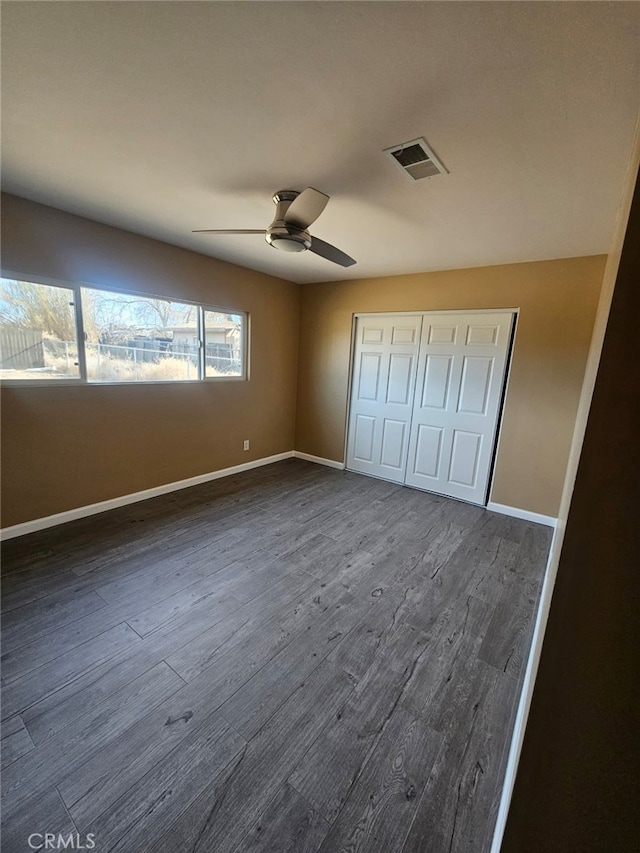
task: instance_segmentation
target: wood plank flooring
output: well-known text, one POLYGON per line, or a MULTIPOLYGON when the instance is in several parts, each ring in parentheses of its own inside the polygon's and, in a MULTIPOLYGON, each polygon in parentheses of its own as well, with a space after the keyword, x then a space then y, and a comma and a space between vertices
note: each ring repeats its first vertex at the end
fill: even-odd
POLYGON ((272 851, 299 853, 484 853, 489 850, 513 721, 551 536, 551 529, 396 485, 295 460, 289 460, 7 542, 3 547, 2 746, 3 850, 23 853, 30 833, 94 833, 97 853, 254 853, 272 851))

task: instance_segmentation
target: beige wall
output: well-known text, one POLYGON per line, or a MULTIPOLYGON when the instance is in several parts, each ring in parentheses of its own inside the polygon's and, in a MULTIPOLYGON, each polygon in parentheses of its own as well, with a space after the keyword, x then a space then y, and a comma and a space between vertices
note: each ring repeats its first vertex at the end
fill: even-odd
POLYGON ((2 268, 67 281, 122 287, 158 295, 182 298, 250 312, 252 357, 250 382, 118 386, 50 387, 3 387, 2 392, 3 496, 2 523, 4 527, 293 449, 294 441, 299 304, 299 289, 297 285, 11 196, 3 196, 2 268), (242 439, 251 439, 251 451, 242 452, 242 439))
POLYGON ((491 498, 494 502, 552 516, 557 516, 592 330, 606 261, 606 256, 589 257, 310 285, 301 287, 301 307, 296 450, 342 462, 344 455, 352 318, 355 312, 382 312, 501 308, 520 308, 520 312, 491 498))
POLYGON ((193 384, 2 388, 3 498, 2 527, 8 526, 293 449, 338 461, 344 457, 351 330, 353 312, 495 308, 520 308, 520 317, 491 501, 554 516, 557 512, 605 262, 602 256, 312 285, 297 285, 21 199, 3 195, 3 268, 25 274, 118 287, 202 302, 250 312, 252 357, 250 381, 193 384), (251 452, 242 452, 242 439, 251 439, 251 452))

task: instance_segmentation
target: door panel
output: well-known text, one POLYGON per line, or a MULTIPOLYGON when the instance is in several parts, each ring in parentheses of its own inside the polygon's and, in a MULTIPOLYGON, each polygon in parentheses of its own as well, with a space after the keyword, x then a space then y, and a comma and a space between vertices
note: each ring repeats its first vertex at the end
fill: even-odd
POLYGON ((486 414, 489 396, 490 384, 494 361, 494 358, 474 357, 465 356, 463 360, 461 383, 458 401, 457 411, 461 413, 484 415, 486 414))
POLYGON ((347 451, 347 468, 398 482, 404 482, 412 413, 414 405, 415 385, 422 321, 422 316, 386 316, 358 318, 357 323, 347 451))
POLYGON ((436 480, 438 476, 442 450, 443 429, 441 428, 420 424, 417 433, 417 445, 415 463, 415 472, 423 476, 436 480))
POLYGON ((369 463, 373 463, 373 445, 375 430, 375 418, 371 416, 360 415, 356 415, 355 421, 354 442, 354 459, 362 462, 369 463))
POLYGON ((381 357, 377 354, 364 353, 361 355, 360 372, 360 379, 358 385, 358 399, 362 400, 377 401, 378 395, 381 357))
POLYGON ((480 451, 482 444, 482 435, 454 429, 448 479, 451 483, 472 488, 476 488, 480 451))
POLYGON ((392 345, 408 344, 411 345, 418 343, 418 327, 413 323, 409 322, 406 326, 394 325, 391 335, 391 341, 392 345))
POLYGON ((456 344, 456 338, 457 326, 453 325, 447 325, 429 324, 428 341, 431 344, 456 344))
POLYGON ((498 337, 500 329, 500 325, 488 324, 468 324, 466 342, 469 346, 479 345, 477 346, 488 345, 496 346, 498 342, 498 337))
POLYGON ((401 355, 393 352, 390 356, 388 385, 386 403, 394 403, 402 405, 409 405, 412 401, 412 396, 411 392, 413 388, 415 358, 411 355, 401 355))
POLYGON ((425 378, 423 386, 422 407, 445 410, 450 386, 452 357, 442 355, 427 355, 426 361, 425 378))
POLYGON ((484 315, 446 314, 424 314, 406 477, 407 484, 476 503, 485 503, 513 318, 511 313, 484 315))
POLYGON ((404 469, 404 453, 407 429, 407 425, 402 421, 386 419, 384 419, 382 434, 381 465, 386 468, 392 468, 399 471, 404 469))

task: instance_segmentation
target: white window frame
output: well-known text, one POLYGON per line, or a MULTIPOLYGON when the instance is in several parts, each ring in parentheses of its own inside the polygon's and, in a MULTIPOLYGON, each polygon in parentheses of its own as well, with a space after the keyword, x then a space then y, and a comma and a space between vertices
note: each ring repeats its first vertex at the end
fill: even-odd
POLYGON ((204 305, 200 305, 200 311, 198 312, 201 359, 201 377, 203 381, 248 381, 249 377, 248 360, 248 343, 249 317, 247 312, 239 311, 232 309, 226 309, 204 305), (241 376, 220 377, 220 376, 206 376, 206 335, 205 312, 209 311, 222 314, 235 314, 243 317, 242 327, 241 344, 240 348, 242 363, 242 372, 241 376))
POLYGON ((119 385, 120 386, 175 385, 228 382, 244 382, 249 380, 249 313, 243 310, 202 303, 193 300, 148 293, 115 286, 99 285, 83 282, 72 282, 5 269, 1 269, 0 274, 2 278, 47 286, 63 288, 72 292, 78 355, 79 376, 50 379, 16 379, 4 378, 0 381, 3 386, 38 387, 75 386, 79 385, 95 387, 119 385), (108 381, 89 380, 87 376, 87 369, 84 326, 82 312, 82 288, 109 293, 115 293, 142 298, 163 300, 194 306, 197 310, 196 328, 199 342, 198 377, 193 379, 108 381), (209 311, 224 314, 234 314, 242 317, 242 340, 241 345, 242 373, 238 376, 206 376, 206 358, 204 312, 209 311))

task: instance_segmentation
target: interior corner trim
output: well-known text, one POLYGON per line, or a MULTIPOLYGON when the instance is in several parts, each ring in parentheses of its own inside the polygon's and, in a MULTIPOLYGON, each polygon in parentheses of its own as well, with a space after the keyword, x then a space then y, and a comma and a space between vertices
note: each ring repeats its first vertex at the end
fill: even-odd
POLYGON ((297 458, 311 462, 316 464, 320 464, 334 469, 343 470, 345 469, 345 463, 329 459, 298 451, 294 451, 293 455, 297 458))
POLYGON ((527 510, 496 503, 489 501, 485 508, 491 511, 551 527, 555 530, 558 520, 556 517, 545 515, 527 510))

